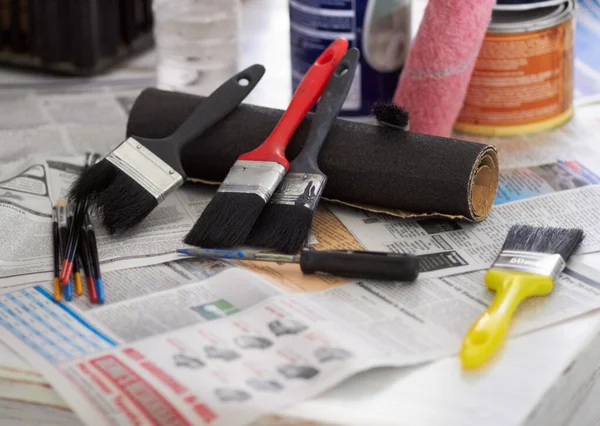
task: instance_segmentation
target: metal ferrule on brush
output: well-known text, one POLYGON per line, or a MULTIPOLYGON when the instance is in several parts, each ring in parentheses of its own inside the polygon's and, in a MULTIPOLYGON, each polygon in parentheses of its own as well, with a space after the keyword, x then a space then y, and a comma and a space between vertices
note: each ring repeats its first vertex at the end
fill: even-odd
POLYGON ((302 206, 314 211, 318 203, 326 181, 326 176, 321 174, 293 173, 288 173, 273 195, 270 201, 273 204, 293 205, 302 206))
POLYGON ((149 193, 154 196, 159 203, 163 201, 169 194, 183 184, 183 177, 160 158, 154 154, 133 138, 129 138, 107 155, 105 159, 111 163, 135 181, 149 193))
POLYGON ((555 278, 562 272, 566 265, 566 263, 561 255, 544 253, 506 250, 500 253, 493 265, 492 268, 519 271, 544 276, 549 276, 555 278))
POLYGON ((266 203, 269 200, 286 173, 286 168, 277 162, 269 161, 256 161, 238 160, 234 164, 223 182, 220 186, 218 192, 227 193, 247 193, 259 195, 266 203))

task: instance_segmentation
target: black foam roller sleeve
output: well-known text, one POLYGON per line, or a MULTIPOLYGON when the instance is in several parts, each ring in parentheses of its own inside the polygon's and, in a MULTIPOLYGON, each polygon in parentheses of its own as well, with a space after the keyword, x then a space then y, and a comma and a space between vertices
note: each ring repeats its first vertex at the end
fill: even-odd
MULTIPOLYGON (((319 166, 328 177, 323 197, 348 203, 375 206, 376 210, 397 209, 418 215, 437 214, 460 217, 478 221, 487 215, 495 197, 498 179, 498 166, 496 149, 488 145, 404 131, 384 126, 356 122, 338 118, 327 139, 319 156, 319 166)), ((188 177, 221 183, 238 156, 259 146, 267 137, 283 114, 282 110, 243 104, 221 122, 203 134, 195 144, 188 144, 182 155, 183 167, 188 177)), ((127 136, 154 138, 166 137, 176 129, 204 98, 197 96, 148 88, 139 95, 131 110, 127 127, 127 136)), ((286 156, 291 161, 300 151, 306 139, 310 125, 310 113, 298 128, 288 146, 286 156)))

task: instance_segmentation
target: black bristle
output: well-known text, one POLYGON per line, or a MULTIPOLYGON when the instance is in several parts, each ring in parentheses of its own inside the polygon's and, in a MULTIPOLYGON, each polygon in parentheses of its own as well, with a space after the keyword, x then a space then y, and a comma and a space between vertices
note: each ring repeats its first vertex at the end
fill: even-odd
POLYGON ((509 231, 503 246, 502 250, 508 250, 532 252, 555 254, 560 254, 566 262, 576 250, 584 238, 584 232, 580 229, 571 229, 544 227, 537 227, 526 225, 514 225, 509 231))
POLYGON ((314 212, 310 209, 303 206, 294 205, 276 204, 269 203, 261 214, 253 228, 246 242, 247 244, 274 249, 286 254, 292 254, 296 253, 305 245, 309 235, 313 218, 314 212))
POLYGON ((372 113, 380 124, 403 129, 408 130, 409 122, 409 114, 405 109, 392 103, 375 103, 372 107, 372 113))
POLYGON ((92 202, 99 193, 109 187, 119 173, 119 169, 107 160, 103 160, 83 171, 70 187, 68 196, 70 200, 77 203, 87 200, 92 202))
POLYGON ((151 213, 154 208, 158 206, 158 202, 154 196, 133 179, 120 170, 117 175, 110 185, 104 190, 98 193, 94 199, 93 203, 101 219, 103 224, 111 233, 125 231, 137 225, 151 213))
POLYGON ((252 228, 265 206, 265 200, 258 195, 249 193, 217 192, 184 240, 185 244, 207 248, 232 248, 243 244, 247 238, 252 228))

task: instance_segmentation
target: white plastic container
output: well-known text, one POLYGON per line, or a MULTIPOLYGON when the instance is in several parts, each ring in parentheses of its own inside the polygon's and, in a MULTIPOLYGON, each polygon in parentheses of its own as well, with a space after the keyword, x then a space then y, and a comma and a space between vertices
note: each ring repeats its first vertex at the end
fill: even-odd
POLYGON ((154 32, 156 43, 157 60, 156 69, 157 88, 206 95, 213 91, 227 78, 237 72, 238 64, 240 16, 240 0, 153 0, 153 7, 155 22, 154 32))

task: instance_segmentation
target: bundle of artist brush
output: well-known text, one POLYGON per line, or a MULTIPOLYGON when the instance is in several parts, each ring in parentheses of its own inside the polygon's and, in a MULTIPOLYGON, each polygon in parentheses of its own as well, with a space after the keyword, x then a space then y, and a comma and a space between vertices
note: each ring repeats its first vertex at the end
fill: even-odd
MULTIPOLYGON (((84 292, 80 267, 84 270, 86 280, 88 296, 91 303, 104 303, 104 294, 95 232, 87 210, 87 202, 70 203, 65 199, 59 199, 53 211, 53 249, 54 269, 53 292, 54 300, 58 302, 62 300, 71 301, 74 295, 82 296, 84 292)), ((98 158, 98 154, 88 153, 85 165, 86 169, 95 164, 98 158)))

